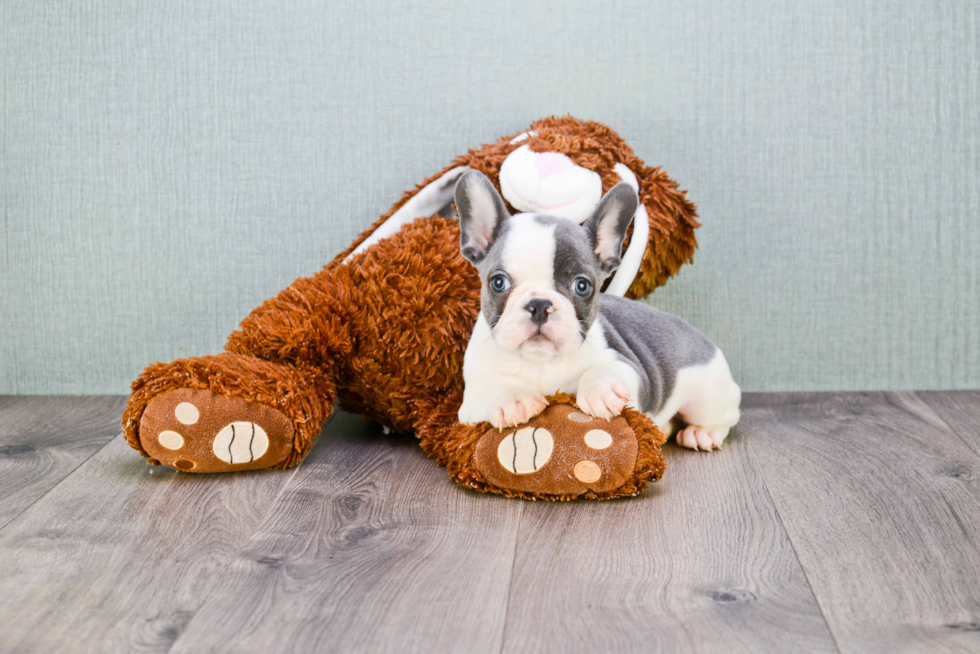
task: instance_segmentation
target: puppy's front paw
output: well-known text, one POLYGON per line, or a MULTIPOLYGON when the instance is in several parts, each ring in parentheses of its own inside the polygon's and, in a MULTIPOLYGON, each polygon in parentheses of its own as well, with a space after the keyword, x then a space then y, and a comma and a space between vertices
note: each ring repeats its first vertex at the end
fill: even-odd
POLYGON ((490 422, 495 428, 500 429, 521 424, 540 414, 548 405, 544 397, 530 393, 515 395, 506 395, 499 399, 490 412, 490 422))
POLYGON ((706 451, 710 451, 714 449, 720 449, 731 428, 725 427, 708 427, 691 425, 679 432, 676 437, 677 444, 695 450, 700 449, 706 451))
POLYGON ((579 408, 586 414, 607 420, 619 415, 630 399, 627 385, 617 378, 606 376, 583 381, 577 393, 576 402, 579 408))

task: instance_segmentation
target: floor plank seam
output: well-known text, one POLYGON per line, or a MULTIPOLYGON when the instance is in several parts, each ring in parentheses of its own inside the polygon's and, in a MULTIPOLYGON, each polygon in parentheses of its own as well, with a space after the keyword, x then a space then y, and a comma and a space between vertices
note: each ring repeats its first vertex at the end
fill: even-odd
POLYGON ((18 513, 10 518, 7 522, 0 526, 0 536, 11 525, 31 509, 36 504, 62 485, 66 481, 78 472, 88 461, 114 442, 118 438, 124 434, 120 432, 109 439, 100 447, 95 450, 87 457, 81 461, 66 475, 60 480, 26 506, 18 513))
POLYGON ((815 603, 836 649, 839 653, 844 654, 829 622, 825 611, 818 598, 805 567, 800 559, 797 548, 785 524, 778 505, 770 491, 767 479, 753 452, 750 440, 746 431, 740 428, 751 458, 763 482, 764 488, 785 536, 791 548, 815 603))
POLYGON ((523 516, 524 503, 528 500, 521 500, 521 506, 515 531, 515 540, 511 565, 507 588, 507 597, 504 615, 504 619, 501 639, 500 654, 503 654, 506 642, 507 629, 510 619, 510 608, 514 577, 516 566, 517 553, 520 541, 520 529, 523 516))
MULTIPOLYGON (((305 456, 300 462, 288 470, 289 477, 274 498, 270 501, 269 508, 265 516, 257 522, 251 534, 244 538, 241 545, 233 556, 229 557, 228 561, 218 576, 219 578, 224 577, 228 570, 247 547, 256 534, 270 517, 279 500, 293 482, 306 460, 305 456)), ((219 584, 215 583, 213 587, 201 601, 191 617, 184 625, 180 633, 170 644, 164 653, 169 653, 187 632, 196 617, 207 604, 218 589, 219 584)), ((321 430, 321 436, 326 429, 333 421, 337 414, 336 410, 324 424, 321 430)))
POLYGON ((913 395, 928 408, 931 413, 945 426, 947 430, 959 439, 967 448, 970 451, 980 458, 980 452, 977 452, 973 443, 956 428, 944 418, 917 392, 913 391, 913 395))

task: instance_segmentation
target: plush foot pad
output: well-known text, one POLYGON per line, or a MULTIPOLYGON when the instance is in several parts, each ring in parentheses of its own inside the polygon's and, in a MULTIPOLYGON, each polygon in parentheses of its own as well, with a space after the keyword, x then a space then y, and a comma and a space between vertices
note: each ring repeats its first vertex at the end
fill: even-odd
POLYGON ((473 457, 473 464, 489 483, 500 488, 545 495, 572 496, 592 491, 602 494, 617 489, 632 476, 637 462, 638 444, 636 436, 624 417, 618 417, 608 421, 591 417, 566 404, 553 404, 527 424, 501 431, 493 429, 486 432, 478 441, 473 457))
POLYGON ((209 391, 184 388, 161 393, 148 404, 140 422, 139 431, 140 442, 147 453, 164 465, 187 472, 203 473, 237 471, 270 468, 286 459, 293 447, 293 425, 285 415, 271 407, 239 398, 215 394, 209 391))

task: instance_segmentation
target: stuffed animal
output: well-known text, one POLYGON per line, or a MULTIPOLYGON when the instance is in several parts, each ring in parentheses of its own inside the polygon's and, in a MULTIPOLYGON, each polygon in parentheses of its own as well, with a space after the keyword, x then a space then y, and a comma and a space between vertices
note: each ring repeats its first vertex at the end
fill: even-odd
POLYGON ((549 408, 527 423, 500 432, 488 424, 464 425, 456 421, 463 390, 462 359, 479 310, 480 283, 476 271, 460 254, 460 234, 452 203, 455 182, 466 169, 477 169, 489 177, 513 211, 537 211, 583 223, 606 190, 624 180, 638 191, 641 202, 623 250, 622 264, 603 290, 640 299, 692 260, 697 224, 695 208, 663 170, 646 166, 614 131, 602 124, 565 117, 539 120, 527 131, 470 151, 408 193, 319 273, 299 280, 255 309, 229 338, 224 353, 152 364, 136 379, 122 421, 127 442, 151 463, 197 473, 286 468, 301 462, 339 399, 339 407, 372 418, 391 431, 415 433, 422 447, 457 483, 481 491, 534 499, 612 498, 637 494, 663 474, 662 435, 646 416, 630 409, 606 422, 581 413, 570 395, 551 396, 549 408))

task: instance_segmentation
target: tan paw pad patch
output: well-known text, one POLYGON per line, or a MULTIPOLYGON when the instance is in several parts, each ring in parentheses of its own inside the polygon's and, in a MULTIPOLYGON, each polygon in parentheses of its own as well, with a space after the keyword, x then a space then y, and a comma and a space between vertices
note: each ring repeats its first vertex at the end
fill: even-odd
POLYGON ((583 460, 576 464, 573 470, 574 477, 583 483, 592 484, 599 480, 602 474, 600 468, 595 462, 588 460, 583 460))
POLYGON ((184 444, 184 438, 178 433, 171 430, 165 430, 159 433, 158 438, 159 444, 170 450, 178 450, 182 448, 184 444))
POLYGON ((181 402, 174 408, 174 415, 178 422, 185 425, 194 425, 199 419, 200 413, 196 406, 189 402, 181 402))
POLYGON ((607 431, 599 429, 594 429, 585 434, 584 439, 586 445, 592 449, 600 450, 605 449, 611 446, 613 442, 613 438, 607 431))

